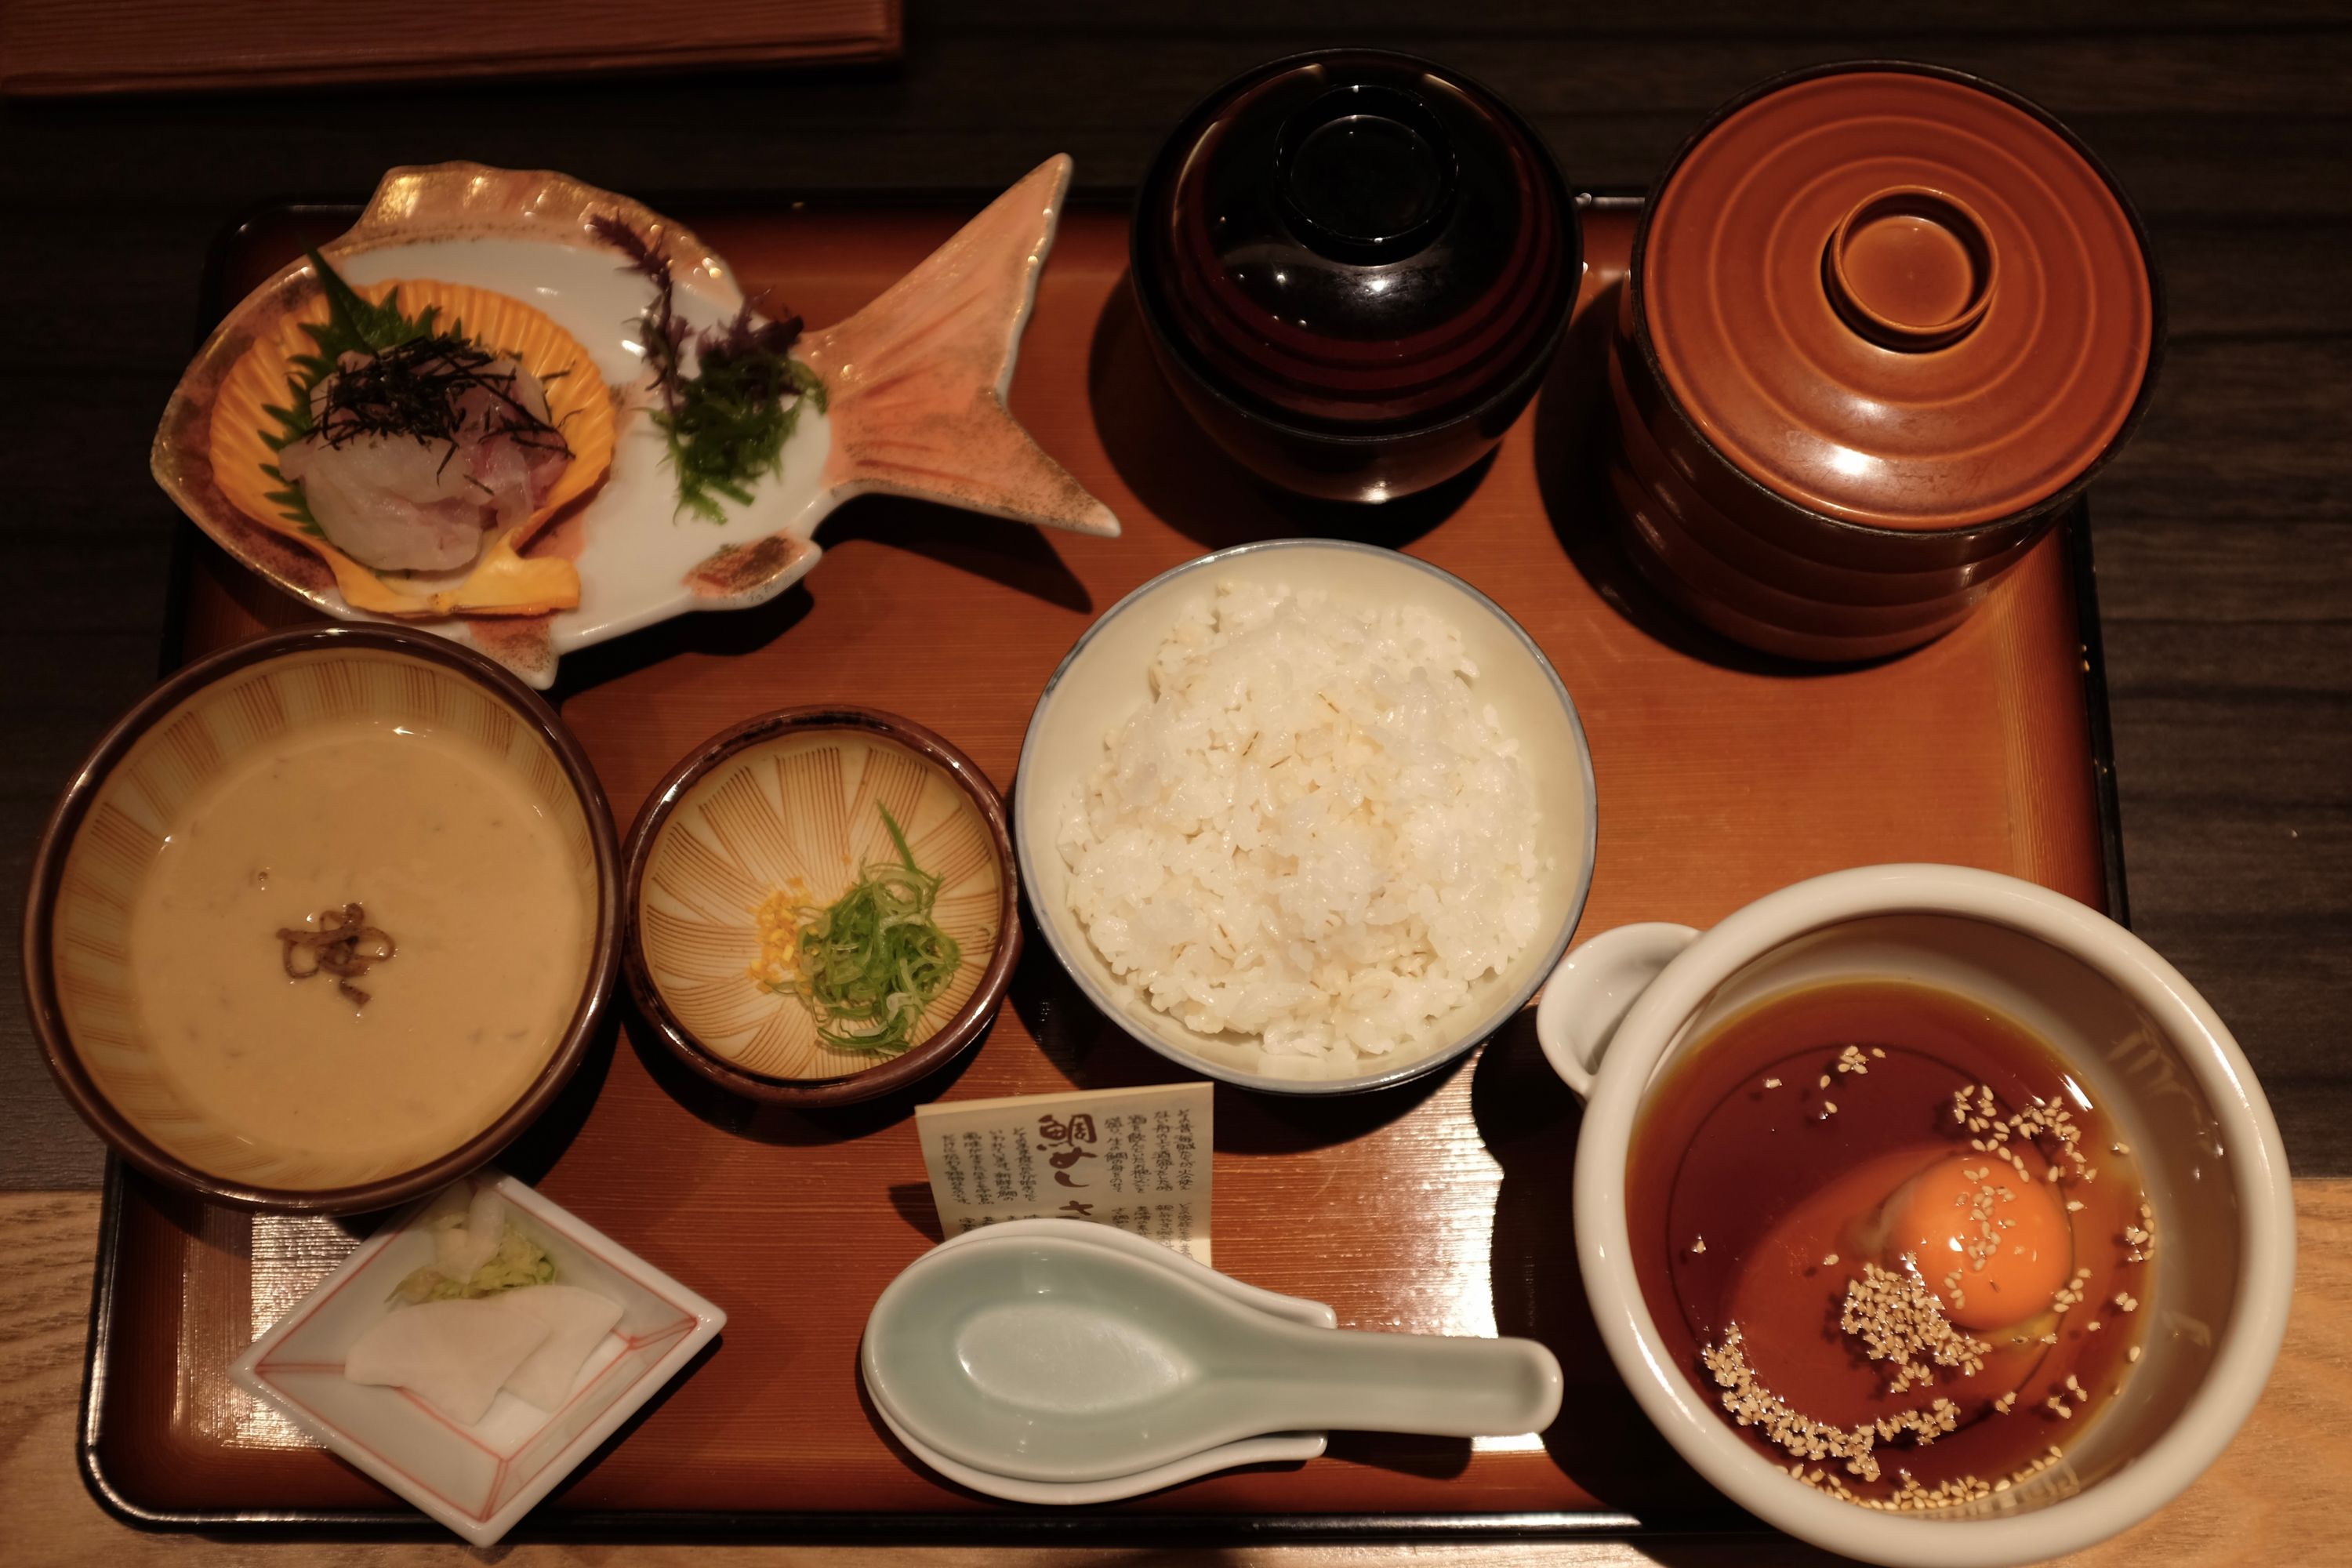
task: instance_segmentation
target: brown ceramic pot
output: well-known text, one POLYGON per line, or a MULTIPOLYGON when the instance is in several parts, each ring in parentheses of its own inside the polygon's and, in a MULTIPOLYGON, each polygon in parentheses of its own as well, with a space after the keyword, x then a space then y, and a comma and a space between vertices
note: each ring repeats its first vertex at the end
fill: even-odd
POLYGON ((1930 66, 1872 62, 1818 68, 1767 82, 1724 107, 1683 146, 1658 184, 1637 232, 1611 368, 1611 495, 1626 545, 1643 572, 1699 619, 1740 642, 1790 658, 1837 661, 1889 655, 1927 642, 1958 623, 2119 449, 2146 407, 2161 347, 2162 296, 2144 232, 2120 188, 2084 147, 2043 110, 1985 81, 1930 66))

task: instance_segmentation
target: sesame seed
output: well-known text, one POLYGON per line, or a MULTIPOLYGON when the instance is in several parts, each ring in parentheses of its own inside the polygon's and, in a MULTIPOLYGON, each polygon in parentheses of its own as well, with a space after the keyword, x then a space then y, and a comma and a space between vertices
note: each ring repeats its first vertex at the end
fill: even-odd
POLYGON ((1799 1461, 1833 1458, 1845 1461, 1845 1469, 1865 1481, 1876 1481, 1881 1468, 1872 1451, 1879 1437, 1906 1430, 1937 1435, 1955 1429, 1958 1420, 1948 1412, 1948 1402, 1937 1401, 1946 1411, 1909 1412, 1851 1428, 1842 1428, 1804 1416, 1762 1384, 1746 1360, 1742 1331, 1736 1323, 1727 1329, 1721 1342, 1702 1352, 1702 1362, 1722 1392, 1721 1405, 1738 1426, 1758 1427, 1760 1435, 1799 1461))
POLYGON ((1935 1382, 1928 1364, 1958 1369, 1964 1377, 1976 1374, 1991 1347, 1955 1329, 1945 1318, 1936 1299, 1913 1274, 1887 1269, 1865 1260, 1860 1279, 1849 1279, 1840 1318, 1840 1328, 1858 1341, 1867 1359, 1885 1363, 1892 1373, 1890 1393, 1899 1394, 1935 1382))
MULTIPOLYGON (((2014 1387, 1988 1397, 1974 1387, 2000 1343, 2008 1355, 2030 1346, 2058 1349, 2039 1377, 2040 1421, 2010 1430, 2043 1436, 2089 1410, 2090 1391, 2063 1366, 2108 1369, 2110 1360, 2085 1361, 2084 1335, 2103 1331, 2106 1314, 2137 1307, 2109 1263, 2074 1268, 2040 1312, 2046 1331, 2004 1330, 1990 1342, 1954 1324, 1946 1314, 1965 1311, 2002 1252, 2021 1260, 2032 1254, 2013 1208, 2026 1183, 2039 1177, 2065 1212, 2077 1259, 2098 1258, 2098 1232, 2119 1248, 2146 1248, 2153 1238, 2153 1216, 2142 1192, 2138 1223, 2127 1225, 2104 1203, 2097 1222, 2074 1222, 2091 1208, 2080 1193, 2095 1176, 2096 1134, 2110 1128, 2098 1113, 2078 1120, 2056 1101, 2026 1092, 2015 1107, 1984 1082, 1951 1091, 1951 1147, 1978 1157, 1955 1162, 1961 1182, 1952 1248, 1881 1267, 1874 1247, 1848 1267, 1839 1251, 1822 1252, 1803 1275, 1844 1284, 1838 1321, 1853 1351, 1872 1366, 1887 1414, 1843 1427, 1790 1404, 1749 1364, 1739 1324, 1731 1324, 1699 1357, 1729 1419, 1788 1459, 1791 1479, 1843 1500, 1887 1512, 1948 1508, 2016 1489, 2063 1462, 2057 1448, 2016 1468, 1952 1477, 1959 1454, 1931 1463, 1909 1457, 1985 1414, 2013 1415, 2035 1386, 2014 1387), (2097 1274, 2109 1297, 2089 1295, 2097 1274), (1932 1257, 1944 1259, 1940 1288, 1932 1257)), ((1885 1047, 1846 1045, 1817 1066, 1814 1121, 1840 1114, 1835 1085, 1889 1056, 1885 1047)), ((1759 1077, 1764 1089, 1795 1087, 1795 1077, 1759 1077)), ((2141 1348, 2128 1332, 2121 1342, 2129 1362, 2137 1363, 2141 1348)), ((1780 1373, 1774 1342, 1759 1342, 1777 1376, 1780 1373)), ((2002 1316, 2032 1314, 2029 1299, 2002 1316)), ((2129 1146, 2111 1140, 2111 1153, 2126 1156, 2129 1146)))

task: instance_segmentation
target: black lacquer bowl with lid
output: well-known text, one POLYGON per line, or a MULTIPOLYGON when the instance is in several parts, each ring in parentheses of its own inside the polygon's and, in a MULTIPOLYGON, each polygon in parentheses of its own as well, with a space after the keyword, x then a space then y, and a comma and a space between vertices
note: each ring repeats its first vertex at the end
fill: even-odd
POLYGON ((1556 351, 1580 279, 1580 241, 1574 207, 1556 164, 1535 131, 1486 89, 1423 59, 1382 51, 1337 48, 1276 60, 1228 83, 1193 108, 1163 146, 1141 186, 1130 245, 1135 290, 1160 363, 1186 408, 1234 458, 1276 485, 1317 498, 1379 502, 1433 486, 1466 469, 1490 450, 1527 405, 1556 351))

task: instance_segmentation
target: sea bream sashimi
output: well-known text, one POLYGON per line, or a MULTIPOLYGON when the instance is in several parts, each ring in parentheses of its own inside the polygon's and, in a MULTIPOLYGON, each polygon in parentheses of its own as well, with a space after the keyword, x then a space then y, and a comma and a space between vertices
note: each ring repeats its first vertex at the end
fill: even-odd
POLYGON ((545 387, 517 362, 450 333, 415 338, 372 354, 346 353, 310 392, 310 429, 278 452, 278 472, 299 489, 312 519, 330 542, 355 561, 380 571, 450 571, 471 565, 489 536, 521 523, 546 500, 572 459, 572 450, 551 419, 545 387))

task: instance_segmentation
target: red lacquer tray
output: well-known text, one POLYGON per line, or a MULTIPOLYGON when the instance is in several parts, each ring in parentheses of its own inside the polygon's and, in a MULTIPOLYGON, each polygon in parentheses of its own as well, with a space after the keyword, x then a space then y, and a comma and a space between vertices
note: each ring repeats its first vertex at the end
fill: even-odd
MULTIPOLYGON (((1124 213, 1078 205, 1066 218, 1023 350, 1012 403, 1032 432, 1126 522, 1120 540, 1080 539, 881 498, 856 501, 824 530, 825 561, 798 589, 759 611, 690 616, 565 658, 558 698, 625 823, 672 762, 714 731, 784 704, 845 700, 898 711, 949 736, 1005 788, 1045 677, 1095 616, 1149 576, 1202 552, 1251 538, 1351 531, 1421 555, 1484 588, 1542 644, 1578 702, 1597 766, 1601 837, 1584 932, 1657 918, 1705 925, 1771 888, 1836 867, 1906 858, 1961 862, 2024 876, 2121 913, 2095 629, 2080 515, 2037 550, 1959 631, 1908 657, 1863 668, 1806 670, 1741 653, 1672 616, 1632 578, 1609 544, 1591 454, 1606 329, 1639 204, 1601 198, 1586 205, 1589 279, 1560 367, 1491 463, 1443 490, 1370 511, 1308 506, 1263 491, 1196 434, 1158 380, 1125 285, 1124 213)), ((1012 1507, 942 1484, 902 1456, 861 1398, 854 1357, 866 1310, 887 1280, 938 1238, 910 1115, 915 1101, 1169 1080, 1175 1072, 1093 1011, 1034 939, 994 1030, 961 1068, 890 1100, 824 1114, 750 1109, 686 1076, 626 1006, 561 1105, 510 1153, 509 1169, 730 1310, 724 1339, 524 1526, 521 1534, 1038 1539, 1589 1531, 1741 1522, 1648 1427, 1603 1353, 1577 1276, 1569 1200, 1579 1109, 1537 1054, 1528 1012, 1452 1070, 1374 1097, 1307 1101, 1216 1090, 1217 1263, 1244 1281, 1333 1304, 1345 1326, 1539 1338, 1556 1350, 1569 1379, 1564 1415, 1545 1437, 1490 1443, 1340 1434, 1322 1460, 1221 1475, 1121 1505, 1071 1514, 1012 1507)), ((423 1521, 230 1386, 226 1366, 352 1244, 345 1226, 206 1209, 118 1173, 110 1186, 83 1427, 84 1464, 100 1496, 132 1521, 203 1528, 420 1528, 423 1521)), ((746 278, 819 324, 849 314, 950 236, 971 205, 677 208, 746 278)), ((191 536, 172 645, 189 655, 298 616, 297 607, 191 536)), ((249 222, 225 242, 211 298, 216 310, 350 214, 309 208, 249 222)))

